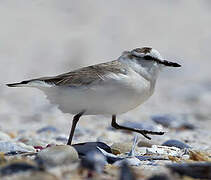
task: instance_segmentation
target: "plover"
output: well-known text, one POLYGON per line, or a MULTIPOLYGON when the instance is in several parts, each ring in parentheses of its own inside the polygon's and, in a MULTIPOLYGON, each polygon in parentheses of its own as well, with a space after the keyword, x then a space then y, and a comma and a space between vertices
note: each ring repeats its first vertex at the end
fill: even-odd
POLYGON ((126 51, 116 60, 82 68, 56 76, 39 78, 23 81, 19 83, 7 84, 10 87, 34 87, 43 91, 51 102, 57 104, 62 111, 66 113, 70 113, 74 115, 73 119, 72 126, 67 144, 71 145, 76 125, 82 115, 95 115, 99 114, 110 115, 112 116, 112 120, 111 124, 113 128, 128 130, 142 134, 146 138, 151 139, 147 134, 156 135, 163 135, 165 132, 157 132, 121 126, 116 121, 116 115, 118 115, 129 111, 135 108, 144 102, 153 94, 157 78, 159 73, 163 67, 169 66, 172 67, 181 67, 178 63, 171 62, 164 59, 157 50, 147 47, 133 49, 132 51, 126 51))

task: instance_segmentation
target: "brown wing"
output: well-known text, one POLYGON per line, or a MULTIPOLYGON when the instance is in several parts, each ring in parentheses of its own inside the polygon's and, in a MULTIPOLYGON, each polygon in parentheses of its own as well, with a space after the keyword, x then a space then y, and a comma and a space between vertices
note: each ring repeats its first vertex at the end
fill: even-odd
POLYGON ((104 81, 105 75, 106 75, 112 72, 124 74, 126 73, 126 67, 121 63, 119 61, 115 60, 110 62, 86 67, 73 71, 67 73, 52 77, 46 77, 38 79, 36 80, 40 80, 50 84, 53 84, 57 86, 73 86, 78 87, 84 85, 88 85, 94 82, 99 81, 104 81))

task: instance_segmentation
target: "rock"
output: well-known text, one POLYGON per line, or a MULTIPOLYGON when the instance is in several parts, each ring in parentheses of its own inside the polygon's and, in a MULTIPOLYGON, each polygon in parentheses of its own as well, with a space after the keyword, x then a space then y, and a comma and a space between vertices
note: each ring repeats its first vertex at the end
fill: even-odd
POLYGON ((87 142, 83 143, 75 144, 72 145, 76 150, 78 153, 80 157, 80 158, 84 156, 86 156, 87 153, 91 151, 95 151, 102 152, 98 149, 100 148, 109 153, 112 153, 111 148, 109 146, 102 142, 87 142))
POLYGON ((0 132, 0 141, 7 141, 11 140, 11 137, 7 134, 1 131, 0 132))
POLYGON ((123 162, 124 163, 126 161, 128 165, 133 166, 138 166, 142 163, 141 162, 138 158, 134 157, 127 157, 123 159, 115 162, 114 165, 117 166, 121 166, 123 162))
POLYGON ((36 159, 39 163, 43 163, 44 166, 52 167, 53 166, 62 165, 77 162, 79 159, 77 151, 72 146, 64 145, 60 145, 58 146, 52 146, 41 151, 37 153, 37 159, 36 159))
POLYGON ((107 145, 105 143, 99 142, 87 142, 85 143, 81 143, 72 145, 77 151, 79 155, 80 158, 84 158, 87 154, 88 153, 91 151, 96 151, 103 154, 106 158, 108 163, 112 164, 117 161, 120 160, 124 159, 122 158, 121 158, 112 154, 111 148, 107 145))
POLYGON ((28 138, 24 140, 24 142, 26 145, 30 145, 34 147, 38 147, 38 146, 42 147, 46 147, 49 143, 52 143, 50 142, 49 141, 37 138, 28 138))
POLYGON ((151 117, 152 120, 158 124, 160 124, 164 126, 165 127, 179 129, 191 129, 191 130, 195 128, 194 125, 188 122, 189 116, 190 115, 185 114, 181 114, 173 115, 169 114, 166 114, 162 115, 155 115, 151 117))
POLYGON ((111 150, 113 154, 122 154, 130 152, 131 149, 133 144, 132 142, 130 143, 124 142, 122 143, 113 143, 111 146, 111 150))
POLYGON ((158 156, 154 155, 152 156, 136 156, 136 158, 137 158, 141 161, 148 161, 161 160, 168 160, 170 159, 163 156, 158 156))
POLYGON ((9 142, 5 141, 0 141, 0 152, 7 153, 15 152, 19 153, 26 152, 35 152, 35 150, 32 146, 28 146, 22 143, 9 142))
POLYGON ((82 167, 88 169, 92 171, 94 171, 98 173, 102 173, 102 172, 104 168, 104 167, 107 163, 106 157, 101 153, 100 153, 97 151, 90 151, 90 153, 89 151, 83 159, 82 157, 81 166, 82 167))
POLYGON ((38 134, 43 133, 47 133, 45 132, 50 133, 57 133, 60 131, 58 129, 52 126, 48 126, 44 127, 40 129, 39 129, 36 131, 38 134))
POLYGON ((133 171, 129 166, 127 161, 123 161, 121 165, 120 173, 120 177, 119 180, 135 180, 135 178, 136 180, 135 175, 133 171))
POLYGON ((167 166, 171 171, 175 173, 175 172, 182 176, 189 176, 193 178, 206 179, 211 179, 211 162, 200 162, 198 163, 184 163, 180 164, 178 163, 168 164, 167 166))
POLYGON ((13 162, 13 163, 3 166, 0 170, 1 177, 2 176, 11 175, 16 173, 28 171, 32 171, 39 170, 37 166, 30 164, 26 162, 13 162))
MULTIPOLYGON (((167 175, 163 174, 158 174, 160 175, 154 175, 147 180, 170 180, 170 179, 167 175)), ((172 178, 172 180, 173 180, 173 179, 172 178)))
POLYGON ((59 180, 56 176, 47 172, 35 171, 33 171, 29 174, 24 174, 17 176, 18 177, 14 179, 16 180, 59 180))
POLYGON ((56 137, 55 138, 56 141, 60 141, 64 143, 65 143, 69 140, 68 139, 65 135, 60 135, 56 137))
POLYGON ((152 140, 148 141, 150 140, 146 141, 148 140, 142 140, 140 141, 139 141, 137 145, 139 146, 137 147, 152 147, 152 145, 160 145, 157 143, 152 140))
POLYGON ((127 158, 126 159, 126 160, 128 164, 128 165, 133 166, 138 166, 142 163, 141 162, 138 158, 134 157, 129 157, 127 158))
POLYGON ((161 155, 174 156, 180 156, 181 154, 181 153, 180 149, 175 147, 161 146, 154 145, 150 148, 147 148, 146 150, 146 154, 150 154, 154 155, 153 154, 157 155, 161 155))
POLYGON ((162 146, 176 147, 180 149, 191 148, 190 146, 180 141, 172 139, 173 140, 169 140, 163 143, 162 146))

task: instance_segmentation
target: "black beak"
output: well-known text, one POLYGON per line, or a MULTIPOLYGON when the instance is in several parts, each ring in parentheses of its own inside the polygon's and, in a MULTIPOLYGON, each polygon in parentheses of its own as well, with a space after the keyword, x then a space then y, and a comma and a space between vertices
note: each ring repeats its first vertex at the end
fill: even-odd
POLYGON ((181 67, 181 65, 177 63, 172 62, 165 60, 161 61, 160 62, 160 63, 166 66, 175 67, 181 67))

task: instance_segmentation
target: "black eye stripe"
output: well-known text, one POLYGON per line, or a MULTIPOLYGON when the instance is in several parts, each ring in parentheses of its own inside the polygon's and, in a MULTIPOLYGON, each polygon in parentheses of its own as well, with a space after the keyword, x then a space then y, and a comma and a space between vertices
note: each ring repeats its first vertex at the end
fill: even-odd
POLYGON ((143 57, 145 58, 143 59, 147 60, 151 60, 155 59, 148 55, 143 57))

